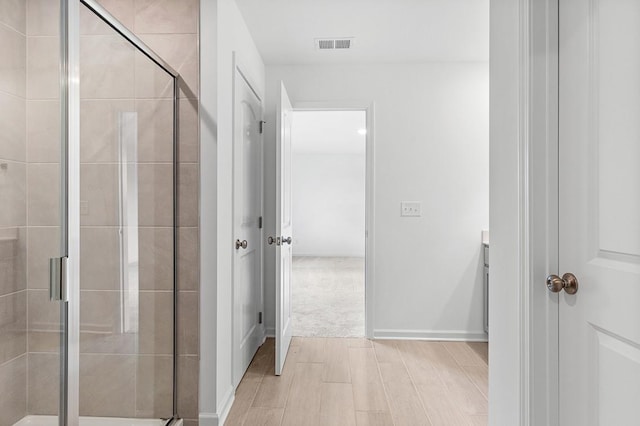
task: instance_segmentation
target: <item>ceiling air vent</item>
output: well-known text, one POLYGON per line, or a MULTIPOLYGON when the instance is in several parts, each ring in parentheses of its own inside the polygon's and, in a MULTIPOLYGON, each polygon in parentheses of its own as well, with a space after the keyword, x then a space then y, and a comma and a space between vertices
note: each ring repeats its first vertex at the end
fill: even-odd
POLYGON ((320 39, 316 39, 316 49, 321 50, 340 50, 351 49, 353 42, 353 38, 324 38, 320 39))

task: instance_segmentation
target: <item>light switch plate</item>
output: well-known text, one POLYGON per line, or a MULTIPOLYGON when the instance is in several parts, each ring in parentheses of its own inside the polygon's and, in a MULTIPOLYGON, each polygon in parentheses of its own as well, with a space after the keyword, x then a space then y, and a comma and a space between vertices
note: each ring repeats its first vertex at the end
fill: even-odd
POLYGON ((415 201, 402 201, 401 204, 401 217, 421 217, 421 202, 415 201))

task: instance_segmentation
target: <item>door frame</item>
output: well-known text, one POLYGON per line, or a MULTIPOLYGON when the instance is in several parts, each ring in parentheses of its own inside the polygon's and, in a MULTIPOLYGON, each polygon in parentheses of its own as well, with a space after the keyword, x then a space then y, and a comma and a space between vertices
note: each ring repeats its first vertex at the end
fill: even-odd
MULTIPOLYGON (((236 51, 234 51, 232 61, 232 139, 231 156, 232 198, 231 215, 232 237, 229 247, 231 254, 231 326, 231 370, 232 385, 236 389, 241 380, 242 376, 236 380, 235 369, 239 359, 238 349, 235 344, 235 334, 237 329, 235 304, 236 290, 235 282, 236 278, 236 253, 232 245, 235 240, 235 201, 237 186, 235 179, 235 147, 236 139, 235 124, 236 116, 235 112, 237 99, 235 87, 238 74, 247 84, 258 100, 261 106, 261 121, 264 121, 265 105, 264 96, 257 89, 255 82, 236 51)), ((260 240, 258 244, 260 264, 259 282, 260 294, 260 311, 262 315, 262 322, 258 324, 259 338, 262 344, 266 338, 264 320, 264 247, 262 243, 264 239, 264 133, 261 133, 260 140, 261 148, 259 164, 261 168, 259 174, 261 180, 259 185, 261 216, 263 220, 263 225, 260 229, 260 240)))
POLYGON ((489 425, 510 424, 524 426, 542 424, 558 426, 558 371, 558 297, 549 293, 544 286, 547 274, 558 273, 558 0, 520 0, 516 1, 491 0, 490 121, 491 143, 490 187, 491 275, 490 309, 491 333, 489 341, 489 425))
POLYGON ((294 112, 303 111, 364 111, 366 115, 366 139, 365 194, 365 337, 370 339, 374 338, 375 292, 375 188, 375 125, 375 103, 364 101, 345 102, 341 101, 334 102, 330 101, 292 101, 294 112))

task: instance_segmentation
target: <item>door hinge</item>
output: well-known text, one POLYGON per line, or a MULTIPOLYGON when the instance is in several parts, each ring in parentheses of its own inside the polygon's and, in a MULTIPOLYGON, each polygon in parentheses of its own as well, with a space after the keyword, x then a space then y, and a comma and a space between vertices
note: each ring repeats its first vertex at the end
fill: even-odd
POLYGON ((261 229, 263 228, 263 218, 261 215, 258 219, 258 228, 261 229))
POLYGON ((263 134, 264 130, 264 126, 266 123, 266 121, 259 121, 259 133, 262 134, 263 134))
POLYGON ((262 319, 263 313, 261 312, 259 312, 258 319, 258 323, 261 324, 262 324, 262 319))

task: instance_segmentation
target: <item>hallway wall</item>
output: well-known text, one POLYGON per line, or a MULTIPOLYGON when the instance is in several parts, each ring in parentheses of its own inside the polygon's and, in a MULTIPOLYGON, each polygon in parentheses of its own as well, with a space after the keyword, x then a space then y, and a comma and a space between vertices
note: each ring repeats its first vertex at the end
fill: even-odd
MULTIPOLYGON (((483 339, 483 298, 481 244, 481 230, 488 228, 489 182, 489 154, 488 63, 458 63, 268 66, 266 122, 275 123, 275 102, 278 97, 279 81, 283 80, 294 105, 298 102, 341 102, 358 101, 375 103, 375 225, 375 279, 374 335, 381 337, 453 338, 483 339), (422 217, 400 217, 400 202, 404 201, 422 201, 422 217)), ((272 124, 268 129, 265 141, 265 236, 274 231, 275 130, 272 124)), ((273 252, 265 249, 265 301, 275 301, 273 252)), ((267 330, 273 332, 275 304, 267 302, 265 309, 267 330)))

